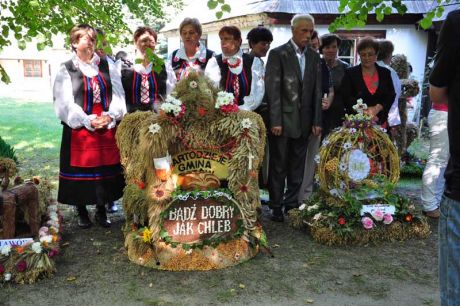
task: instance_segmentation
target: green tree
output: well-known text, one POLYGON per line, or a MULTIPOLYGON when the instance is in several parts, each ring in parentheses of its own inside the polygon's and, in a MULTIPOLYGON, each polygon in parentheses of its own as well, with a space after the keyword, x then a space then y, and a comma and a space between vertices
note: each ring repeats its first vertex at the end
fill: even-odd
MULTIPOLYGON (((81 23, 88 23, 103 29, 107 34, 106 40, 112 45, 121 42, 129 43, 131 39, 128 23, 135 18, 152 27, 164 18, 164 8, 169 7, 181 8, 183 0, 100 0, 96 1, 86 0, 0 0, 0 50, 11 44, 11 37, 17 41, 19 48, 24 49, 27 43, 37 39, 37 49, 42 50, 47 46, 52 46, 52 36, 61 33, 67 33, 74 24, 81 23)), ((404 14, 408 9, 401 0, 386 1, 382 0, 340 0, 339 12, 342 12, 330 26, 330 30, 334 31, 342 27, 347 29, 359 26, 363 27, 366 23, 369 13, 375 13, 379 21, 392 12, 392 8, 396 9, 400 14, 404 14)), ((427 13, 425 18, 421 22, 421 27, 428 28, 431 24, 431 20, 436 16, 442 16, 444 5, 454 2, 451 0, 434 0, 439 4, 433 10, 427 13)), ((208 0, 208 7, 216 10, 216 18, 222 18, 227 13, 231 11, 231 6, 223 0, 208 0)), ((0 64, 0 77, 2 82, 9 83, 9 77, 0 64)))
MULTIPOLYGON (((67 34, 73 25, 80 23, 87 23, 102 29, 107 33, 106 38, 110 45, 122 42, 127 43, 131 42, 131 32, 129 28, 129 23, 136 19, 147 25, 154 27, 156 23, 163 20, 165 7, 174 7, 178 8, 182 6, 182 0, 99 0, 95 1, 87 0, 0 0, 0 50, 7 46, 11 45, 11 38, 15 39, 20 49, 24 49, 27 43, 36 38, 38 50, 42 50, 47 46, 52 46, 52 36, 61 33, 67 34)), ((2 82, 9 83, 10 81, 4 68, 0 65, 0 76, 2 82)))
MULTIPOLYGON (((400 0, 340 0, 340 4, 338 9, 341 14, 329 25, 329 30, 333 32, 341 28, 350 29, 357 27, 363 27, 366 25, 368 18, 368 14, 375 14, 376 18, 379 22, 383 20, 385 15, 390 15, 394 8, 399 14, 403 15, 407 10, 407 6, 400 0)), ((433 17, 441 17, 444 11, 444 6, 453 2, 457 3, 460 1, 446 0, 435 0, 432 2, 438 4, 430 11, 426 15, 419 24, 425 29, 429 28, 432 24, 433 17)), ((210 9, 216 9, 216 16, 218 19, 222 18, 225 12, 231 12, 231 7, 223 0, 208 0, 207 4, 210 9)))

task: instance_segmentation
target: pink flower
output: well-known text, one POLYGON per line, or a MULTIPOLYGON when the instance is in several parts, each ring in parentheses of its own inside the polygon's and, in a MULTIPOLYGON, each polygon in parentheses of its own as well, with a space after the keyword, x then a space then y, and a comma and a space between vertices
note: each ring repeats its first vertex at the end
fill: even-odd
POLYGON ((385 214, 383 217, 383 223, 387 225, 392 223, 393 222, 393 218, 391 214, 385 214))
POLYGON ((59 253, 57 249, 51 249, 48 253, 48 257, 51 258, 55 257, 59 253))
POLYGON ((372 212, 372 217, 377 221, 382 221, 384 217, 384 215, 382 211, 378 209, 372 212))
POLYGON ((44 226, 45 227, 41 227, 39 230, 39 237, 41 237, 49 235, 49 228, 44 226))
POLYGON ((362 223, 364 228, 367 230, 369 230, 373 228, 374 227, 374 223, 372 219, 368 217, 363 217, 361 220, 362 223))
POLYGON ((20 261, 16 264, 16 268, 18 272, 24 272, 27 268, 27 263, 24 261, 20 261))

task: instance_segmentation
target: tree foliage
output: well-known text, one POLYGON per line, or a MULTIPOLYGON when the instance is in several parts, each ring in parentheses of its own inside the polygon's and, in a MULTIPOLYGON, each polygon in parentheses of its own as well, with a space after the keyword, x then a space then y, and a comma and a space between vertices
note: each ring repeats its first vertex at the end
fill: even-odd
MULTIPOLYGON (((164 8, 169 7, 178 7, 182 6, 182 0, 75 0, 0 0, 0 50, 7 46, 11 45, 12 39, 16 40, 20 49, 25 49, 27 43, 35 39, 37 49, 42 50, 47 46, 52 46, 52 36, 61 33, 67 34, 74 24, 87 23, 106 32, 106 38, 109 44, 115 44, 121 42, 129 43, 131 39, 131 31, 129 27, 129 22, 135 20, 154 27, 156 23, 164 18, 164 8)), ((0 66, 1 81, 8 83, 9 79, 4 69, 0 66)))
MULTIPOLYGON (((78 23, 88 23, 107 32, 106 38, 109 44, 115 44, 121 42, 129 43, 131 39, 129 24, 130 20, 136 19, 147 25, 154 27, 164 16, 165 7, 174 7, 178 8, 182 6, 182 0, 59 0, 0 0, 0 50, 7 46, 11 45, 11 39, 16 40, 20 49, 24 49, 28 43, 35 39, 38 50, 42 50, 47 46, 52 46, 52 36, 61 33, 67 34, 71 27, 78 23)), ((376 20, 381 21, 394 10, 403 15, 408 9, 401 0, 386 1, 382 0, 341 0, 339 9, 341 13, 328 28, 332 32, 340 28, 350 29, 358 26, 363 27, 367 22, 368 14, 376 14, 376 20)), ((454 0, 435 0, 439 5, 429 12, 420 23, 423 28, 431 27, 432 18, 441 16, 444 10, 444 5, 451 3, 454 0)), ((224 0, 208 0, 207 4, 210 9, 216 10, 216 16, 219 20, 226 13, 231 12, 231 6, 224 0)), ((8 83, 9 79, 3 68, 0 64, 0 73, 1 81, 8 83)))
MULTIPOLYGON (((340 0, 340 4, 338 10, 341 14, 330 24, 329 29, 330 32, 334 32, 340 28, 351 29, 357 27, 363 27, 367 24, 369 14, 375 14, 377 21, 381 22, 386 15, 391 15, 395 9, 401 16, 407 12, 407 6, 400 0, 340 0)), ((456 1, 450 0, 434 0, 438 5, 434 7, 431 11, 427 12, 425 16, 420 23, 421 27, 425 29, 429 28, 432 24, 433 17, 441 17, 444 11, 444 6, 456 1)), ((231 12, 231 7, 223 0, 208 0, 208 7, 211 9, 216 9, 216 16, 218 19, 222 18, 225 12, 231 12)))
MULTIPOLYGON (((400 0, 393 0, 389 1, 381 0, 340 0, 340 5, 338 9, 342 14, 334 20, 334 22, 330 24, 329 29, 332 33, 333 32, 341 28, 350 29, 357 27, 363 27, 367 24, 369 14, 375 14, 377 21, 382 22, 385 16, 392 14, 395 9, 401 16, 407 12, 407 6, 400 0)), ((453 1, 451 0, 436 0, 437 4, 432 10, 426 13, 425 17, 421 20, 420 24, 422 28, 427 29, 432 25, 432 21, 434 17, 441 17, 444 11, 444 6, 453 1)))

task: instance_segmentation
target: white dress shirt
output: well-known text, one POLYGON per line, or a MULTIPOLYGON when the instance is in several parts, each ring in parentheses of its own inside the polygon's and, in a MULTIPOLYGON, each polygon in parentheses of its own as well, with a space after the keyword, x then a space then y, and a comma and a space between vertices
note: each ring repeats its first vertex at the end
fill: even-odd
POLYGON ((291 41, 294 47, 297 58, 299 63, 301 73, 302 81, 304 77, 304 75, 306 60, 305 54, 306 48, 302 51, 299 46, 295 43, 293 39, 291 37, 291 41))
MULTIPOLYGON (((243 98, 244 104, 239 106, 239 109, 253 111, 261 104, 265 90, 264 79, 265 69, 262 60, 255 56, 251 68, 251 73, 252 77, 250 94, 243 98)), ((209 77, 214 83, 216 87, 220 87, 221 74, 219 66, 215 57, 212 57, 206 67, 205 72, 205 76, 209 77)), ((242 60, 243 53, 241 49, 234 55, 230 56, 222 55, 222 59, 226 59, 231 62, 236 62, 240 59, 239 65, 233 68, 229 67, 230 72, 237 75, 241 74, 243 67, 243 58, 242 60)))
POLYGON ((382 61, 377 61, 377 64, 382 67, 384 67, 390 70, 394 88, 396 94, 395 99, 389 111, 388 116, 388 123, 390 127, 395 126, 401 124, 401 122, 398 103, 399 103, 399 98, 401 94, 401 82, 396 72, 393 68, 388 65, 387 65, 382 61))
MULTIPOLYGON (((95 130, 91 126, 91 121, 97 117, 94 114, 88 115, 84 111, 75 101, 73 93, 73 88, 70 75, 64 64, 61 65, 55 79, 53 89, 53 100, 55 112, 59 119, 73 129, 84 127, 91 131, 95 130)), ((113 119, 107 128, 114 128, 117 121, 121 120, 126 113, 125 95, 121 80, 120 74, 116 65, 109 65, 109 70, 112 86, 112 99, 108 111, 101 114, 108 115, 113 119)), ((75 53, 72 59, 73 63, 86 77, 93 77, 99 74, 99 65, 100 59, 96 53, 89 63, 82 62, 75 53)))

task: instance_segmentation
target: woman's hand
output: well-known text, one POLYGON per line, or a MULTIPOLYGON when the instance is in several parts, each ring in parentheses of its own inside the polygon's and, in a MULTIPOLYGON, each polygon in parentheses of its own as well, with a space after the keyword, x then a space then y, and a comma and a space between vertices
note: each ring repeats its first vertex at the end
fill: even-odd
POLYGON ((377 116, 379 112, 383 109, 382 105, 378 104, 377 105, 368 107, 368 108, 364 110, 364 113, 373 117, 377 116))
POLYGON ((91 126, 96 129, 100 129, 107 128, 108 124, 110 124, 112 120, 112 119, 110 116, 106 115, 102 115, 91 121, 91 126))
POLYGON ((329 97, 323 97, 322 100, 322 110, 328 110, 331 105, 332 101, 333 100, 329 97))

